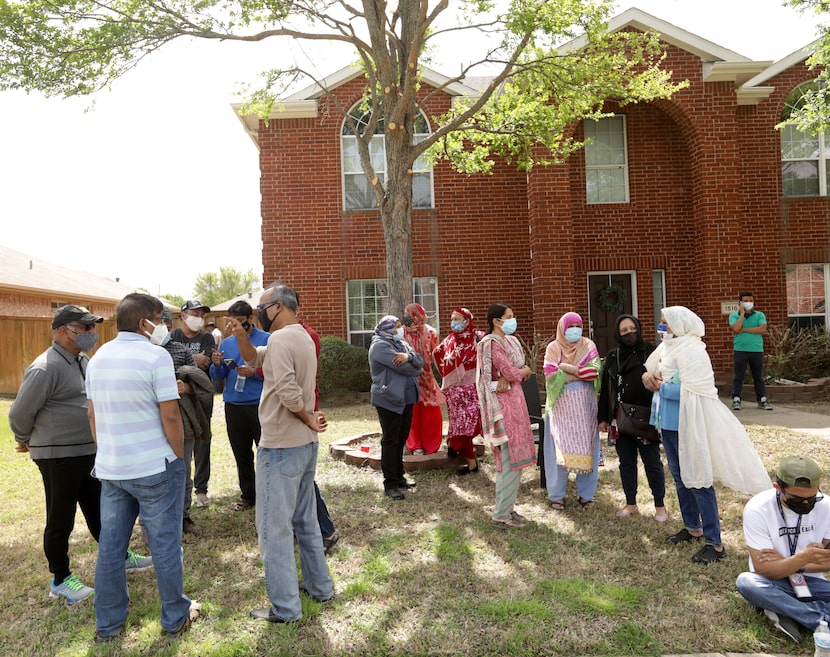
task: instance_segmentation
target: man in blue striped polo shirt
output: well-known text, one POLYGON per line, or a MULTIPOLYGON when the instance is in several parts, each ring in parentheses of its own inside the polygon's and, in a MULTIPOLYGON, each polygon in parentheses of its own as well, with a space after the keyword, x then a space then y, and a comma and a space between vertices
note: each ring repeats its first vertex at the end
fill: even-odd
POLYGON ((98 641, 107 641, 120 634, 127 619, 129 599, 123 558, 136 518, 141 515, 153 557, 161 604, 161 625, 167 635, 180 635, 198 615, 198 605, 183 594, 181 546, 185 469, 183 458, 183 430, 172 358, 168 352, 156 344, 166 328, 162 319, 163 306, 159 300, 147 294, 133 293, 123 298, 116 309, 117 337, 100 348, 87 369, 86 387, 90 425, 98 446, 94 473, 101 481, 101 529, 95 583, 96 636, 98 641))

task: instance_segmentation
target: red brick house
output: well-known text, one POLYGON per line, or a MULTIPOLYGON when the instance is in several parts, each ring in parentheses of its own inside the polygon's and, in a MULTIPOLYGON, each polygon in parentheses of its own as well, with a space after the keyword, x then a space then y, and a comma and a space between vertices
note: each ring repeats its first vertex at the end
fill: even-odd
MULTIPOLYGON (((482 320, 489 304, 499 299, 512 304, 519 321, 519 333, 527 342, 550 337, 561 314, 574 309, 588 321, 601 351, 606 350, 618 302, 642 318, 648 335, 653 335, 660 306, 688 305, 707 322, 707 343, 718 371, 731 368, 731 336, 726 317, 740 290, 751 289, 770 323, 825 324, 824 294, 830 277, 830 199, 828 193, 830 146, 790 128, 774 129, 814 76, 805 63, 809 47, 779 61, 754 61, 633 8, 611 21, 611 29, 656 30, 668 48, 665 67, 690 85, 669 100, 621 107, 607 103, 611 118, 574 127, 577 137, 589 134, 593 143, 561 165, 534 168, 528 175, 499 162, 492 176, 457 174, 444 162, 416 176, 413 227, 415 297, 434 314, 443 334, 452 308, 464 304, 482 320)), ((301 290, 305 315, 321 332, 361 343, 384 310, 385 251, 378 214, 363 201, 365 180, 356 165, 342 116, 317 85, 289 97, 267 124, 247 115, 241 119, 260 150, 264 280, 283 279, 301 290)), ((364 83, 356 69, 346 68, 324 81, 342 107, 358 104, 364 83)), ((476 94, 473 83, 452 85, 423 104, 424 128, 450 104, 453 95, 476 94)), ((446 80, 439 73, 424 71, 423 93, 446 80)))

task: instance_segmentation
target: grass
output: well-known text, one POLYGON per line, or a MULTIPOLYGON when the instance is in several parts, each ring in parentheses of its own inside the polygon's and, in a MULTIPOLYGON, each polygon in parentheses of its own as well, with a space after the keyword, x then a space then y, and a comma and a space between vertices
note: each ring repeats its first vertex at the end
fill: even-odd
MULTIPOLYGON (((337 592, 334 602, 321 605, 303 597, 305 619, 297 624, 276 626, 248 619, 249 609, 267 605, 252 513, 233 513, 230 505, 238 498, 235 469, 220 413, 214 417, 212 507, 192 510, 203 535, 185 538, 185 592, 203 604, 203 616, 179 641, 161 638, 159 602, 152 572, 130 576, 131 611, 124 637, 109 645, 93 645, 94 615, 91 600, 71 607, 47 597, 50 575, 42 552, 43 494, 39 472, 27 455, 16 454, 6 420, 9 402, 0 400, 0 559, 5 567, 0 587, 0 645, 5 655, 77 657, 81 655, 217 657, 273 655, 439 655, 490 656, 657 655, 669 653, 752 652, 811 654, 810 641, 796 648, 750 608, 733 589, 736 575, 747 567, 741 525, 742 495, 718 488, 727 560, 707 567, 690 562, 696 546, 670 546, 664 538, 681 527, 672 485, 666 500, 672 518, 665 526, 653 523, 644 474, 640 483, 641 515, 620 521, 612 513, 624 502, 613 451, 607 448, 594 510, 577 511, 572 483, 565 514, 550 513, 535 469, 525 470, 517 509, 533 521, 523 530, 511 531, 492 526, 489 520, 494 494, 492 457, 485 456, 480 474, 461 478, 445 472, 413 473, 419 487, 401 503, 383 497, 380 473, 331 460, 324 446, 335 439, 377 429, 375 410, 366 403, 328 410, 330 429, 324 434, 317 478, 342 538, 328 561, 337 592)), ((812 455, 825 468, 830 465, 823 439, 782 429, 752 426, 748 428, 764 463, 772 470, 782 456, 794 451, 812 455)), ((73 569, 83 581, 93 584, 96 548, 79 513, 70 546, 73 569)), ((146 553, 136 533, 132 547, 146 553)))

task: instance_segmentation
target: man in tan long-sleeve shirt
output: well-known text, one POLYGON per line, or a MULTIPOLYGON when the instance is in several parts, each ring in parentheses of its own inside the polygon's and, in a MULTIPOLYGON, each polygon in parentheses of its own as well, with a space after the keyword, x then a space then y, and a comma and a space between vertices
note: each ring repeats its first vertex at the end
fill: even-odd
POLYGON ((259 321, 263 329, 271 334, 266 347, 253 347, 240 323, 228 318, 228 329, 237 336, 240 352, 248 365, 263 368, 264 382, 259 411, 262 433, 257 455, 256 474, 256 521, 265 574, 266 591, 272 606, 253 610, 249 614, 254 618, 278 623, 300 621, 302 613, 292 539, 295 535, 299 546, 304 590, 316 601, 328 601, 333 595, 333 583, 328 573, 316 511, 316 501, 313 487, 318 449, 317 433, 326 429, 326 421, 322 413, 314 412, 317 363, 314 345, 306 330, 297 322, 297 293, 281 283, 275 283, 264 292, 257 307, 259 321))

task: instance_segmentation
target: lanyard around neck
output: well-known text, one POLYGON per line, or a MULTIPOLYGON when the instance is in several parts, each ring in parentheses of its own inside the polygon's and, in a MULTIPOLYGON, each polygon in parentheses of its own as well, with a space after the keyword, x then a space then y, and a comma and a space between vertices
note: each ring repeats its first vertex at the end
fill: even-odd
POLYGON ((786 532, 787 539, 790 549, 790 556, 793 556, 796 552, 803 516, 798 513, 798 520, 795 527, 791 528, 787 525, 780 497, 780 492, 776 492, 776 501, 786 532))

